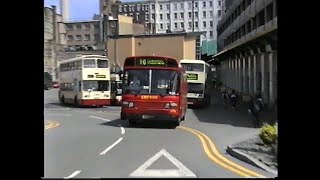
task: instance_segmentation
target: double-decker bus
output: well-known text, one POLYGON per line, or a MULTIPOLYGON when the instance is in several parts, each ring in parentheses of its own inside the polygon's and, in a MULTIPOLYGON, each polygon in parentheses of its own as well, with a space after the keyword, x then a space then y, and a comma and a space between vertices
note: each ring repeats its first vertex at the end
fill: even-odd
POLYGON ((129 124, 133 125, 138 121, 161 120, 173 123, 174 127, 180 125, 180 121, 185 119, 187 108, 187 95, 188 87, 186 75, 183 68, 175 58, 160 56, 135 56, 126 58, 124 63, 123 82, 121 117, 122 120, 127 119, 129 120, 129 124))
POLYGON ((122 100, 122 73, 112 73, 111 76, 111 98, 112 96, 111 104, 114 105, 120 105, 122 100))
POLYGON ((211 102, 210 90, 212 89, 213 85, 212 78, 213 80, 213 73, 209 64, 202 60, 192 60, 182 59, 184 60, 180 60, 180 62, 187 74, 188 88, 188 104, 194 106, 202 106, 209 105, 211 102))
POLYGON ((109 61, 106 56, 94 55, 86 55, 70 59, 60 62, 60 66, 59 81, 60 85, 59 96, 59 102, 64 103, 73 104, 77 106, 99 106, 110 105, 111 101, 110 82, 110 68, 109 61))

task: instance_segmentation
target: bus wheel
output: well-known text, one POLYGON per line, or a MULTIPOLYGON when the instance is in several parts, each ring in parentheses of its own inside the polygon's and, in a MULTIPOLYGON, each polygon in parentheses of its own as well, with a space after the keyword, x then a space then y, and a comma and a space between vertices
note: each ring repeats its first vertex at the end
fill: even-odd
POLYGON ((63 95, 60 99, 60 101, 63 105, 64 103, 64 97, 63 95))
POLYGON ((135 120, 130 119, 129 122, 130 127, 131 126, 135 126, 137 123, 137 121, 135 120))
POLYGON ((77 96, 75 96, 74 101, 75 108, 76 107, 80 106, 79 105, 77 98, 77 96))

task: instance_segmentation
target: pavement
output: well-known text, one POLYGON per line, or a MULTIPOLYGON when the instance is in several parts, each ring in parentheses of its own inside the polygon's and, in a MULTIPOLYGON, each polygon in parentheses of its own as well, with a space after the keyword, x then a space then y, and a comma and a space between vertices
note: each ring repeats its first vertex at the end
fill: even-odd
POLYGON ((226 151, 227 146, 248 138, 258 133, 259 129, 253 128, 248 114, 241 111, 227 111, 223 109, 220 93, 214 92, 211 106, 203 109, 188 109, 185 121, 175 129, 170 129, 164 122, 152 123, 148 122, 131 128, 127 121, 120 120, 120 107, 115 106, 99 108, 77 108, 70 106, 63 106, 58 103, 58 89, 46 90, 44 99, 45 147, 45 178, 109 178, 116 177, 120 178, 137 177, 175 177, 226 178, 253 177, 274 177, 276 175, 230 156, 226 151))

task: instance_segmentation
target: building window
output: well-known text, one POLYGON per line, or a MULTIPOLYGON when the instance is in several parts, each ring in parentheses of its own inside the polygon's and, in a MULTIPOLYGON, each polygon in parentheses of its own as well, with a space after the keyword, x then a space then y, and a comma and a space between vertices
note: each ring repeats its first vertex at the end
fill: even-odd
POLYGON ((221 10, 218 10, 218 17, 222 16, 221 15, 221 10))
POLYGON ((184 19, 184 13, 180 13, 180 19, 184 19))
POLYGON ((161 22, 160 24, 160 28, 162 31, 163 27, 163 24, 161 22))
POLYGON ((204 0, 203 5, 204 9, 206 6, 206 2, 204 0))
POLYGON ((94 39, 95 41, 99 41, 100 39, 100 38, 99 34, 94 34, 94 39))
POLYGON ((85 34, 84 39, 86 41, 90 41, 90 34, 85 34))
POLYGON ((137 6, 137 11, 140 11, 141 9, 141 5, 139 3, 137 6))
POLYGON ((149 19, 149 14, 146 14, 145 19, 147 22, 149 19))
POLYGON ((206 18, 206 11, 203 11, 203 18, 206 18))
POLYGON ((192 22, 188 22, 188 28, 191 29, 192 27, 192 22))
POLYGON ((82 36, 80 35, 76 35, 76 39, 77 41, 81 41, 82 40, 82 36))
POLYGON ((206 21, 203 21, 203 27, 206 28, 206 21))
POLYGON ((210 21, 210 27, 213 27, 213 21, 210 21))
POLYGON ((209 11, 209 17, 213 17, 213 11, 209 11))
POLYGON ((170 4, 166 4, 167 11, 168 10, 170 9, 170 4))
POLYGON ((183 9, 184 7, 184 3, 180 3, 180 9, 183 9))
POLYGON ((132 7, 133 6, 129 5, 129 12, 132 12, 132 7))
POLYGON ((170 24, 168 22, 167 24, 167 28, 169 31, 170 27, 170 24))
POLYGON ((195 2, 194 4, 194 8, 195 6, 197 9, 198 5, 198 2, 195 2))
POLYGON ((122 12, 122 6, 120 4, 119 8, 119 12, 122 12))
POLYGON ((182 21, 180 24, 181 29, 184 29, 184 23, 182 21))
POLYGON ((213 36, 213 31, 210 31, 210 38, 214 37, 213 36))
POLYGON ((152 4, 152 10, 155 10, 155 6, 156 5, 152 4))
POLYGON ((168 12, 167 14, 167 18, 169 21, 170 17, 170 14, 168 12))
POLYGON ((221 6, 221 0, 219 0, 218 3, 219 6, 221 6))
POLYGON ((190 12, 188 12, 188 16, 190 20, 192 17, 192 13, 190 12))
POLYGON ((213 1, 210 1, 209 4, 210 7, 214 6, 213 5, 213 1))
POLYGON ((188 2, 188 9, 192 9, 192 3, 190 2, 188 2))
POLYGON ((73 35, 69 35, 67 36, 68 40, 69 41, 73 41, 74 39, 73 35))
POLYGON ((89 28, 90 30, 90 24, 84 24, 84 29, 88 30, 89 28))
POLYGON ((156 14, 152 13, 152 17, 151 20, 154 20, 155 19, 155 15, 156 14))
POLYGON ((177 13, 174 13, 174 19, 177 19, 177 13))
POLYGON ((99 29, 99 24, 94 24, 94 29, 99 29))
POLYGON ((163 4, 159 5, 160 10, 163 10, 163 5, 161 5, 163 4))
POLYGON ((177 29, 178 27, 177 23, 174 23, 174 28, 177 29))
POLYGON ((198 22, 195 22, 195 28, 198 28, 198 22))
POLYGON ((174 10, 177 10, 177 5, 178 4, 174 3, 174 10))
POLYGON ((136 16, 136 20, 139 21, 139 13, 137 13, 136 16))
POLYGON ((77 24, 76 27, 77 30, 81 30, 81 24, 77 24))
POLYGON ((195 18, 198 18, 198 12, 195 12, 195 18))
POLYGON ((148 10, 149 8, 149 6, 147 5, 145 5, 145 10, 148 10))
POLYGON ((160 14, 160 20, 163 20, 163 14, 160 14))
POLYGON ((73 25, 68 24, 67 26, 67 30, 73 30, 73 25))

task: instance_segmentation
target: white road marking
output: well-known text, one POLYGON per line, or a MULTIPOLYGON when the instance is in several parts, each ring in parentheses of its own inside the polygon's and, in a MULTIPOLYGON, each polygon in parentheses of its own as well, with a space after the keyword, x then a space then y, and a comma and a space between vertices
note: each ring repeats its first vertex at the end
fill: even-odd
POLYGON ((111 122, 110 121, 109 119, 106 119, 94 116, 89 116, 89 117, 102 120, 107 122, 111 122))
POLYGON ((76 171, 67 177, 64 178, 66 179, 73 178, 74 177, 80 173, 81 171, 82 170, 78 170, 76 171))
POLYGON ((121 129, 121 134, 125 134, 125 130, 123 126, 122 128, 121 125, 119 125, 121 129))
POLYGON ((100 153, 100 155, 104 155, 116 145, 121 141, 122 141, 123 138, 119 138, 118 140, 106 149, 100 153))
POLYGON ((189 169, 185 166, 178 160, 170 154, 164 149, 162 149, 162 150, 148 160, 132 173, 129 175, 132 177, 196 177, 196 175, 189 169), (179 168, 178 170, 176 169, 158 169, 146 170, 149 166, 161 157, 163 155, 172 162, 175 166, 179 168))

